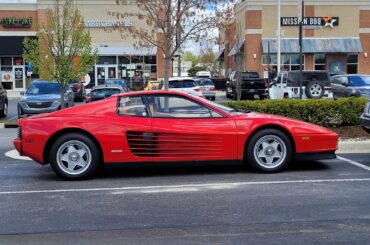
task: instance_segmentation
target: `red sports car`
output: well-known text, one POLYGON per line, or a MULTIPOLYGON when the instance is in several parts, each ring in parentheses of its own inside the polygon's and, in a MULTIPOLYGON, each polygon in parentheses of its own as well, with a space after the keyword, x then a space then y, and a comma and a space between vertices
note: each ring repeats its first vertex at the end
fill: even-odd
POLYGON ((179 92, 158 90, 128 93, 116 95, 104 100, 55 112, 20 119, 18 137, 14 141, 14 145, 21 155, 28 156, 42 165, 49 163, 56 174, 65 179, 81 179, 93 176, 102 165, 108 163, 169 162, 232 160, 244 161, 256 170, 264 172, 277 172, 282 170, 294 159, 305 159, 315 160, 336 158, 338 135, 327 129, 311 124, 279 116, 252 112, 241 112, 203 99, 179 92))

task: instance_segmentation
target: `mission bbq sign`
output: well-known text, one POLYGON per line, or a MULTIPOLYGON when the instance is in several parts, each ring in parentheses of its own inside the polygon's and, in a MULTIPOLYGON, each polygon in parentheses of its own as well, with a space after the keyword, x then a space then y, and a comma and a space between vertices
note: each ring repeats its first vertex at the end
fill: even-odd
MULTIPOLYGON (((303 20, 303 26, 311 26, 325 28, 327 27, 332 28, 339 25, 339 17, 305 17, 303 20)), ((298 26, 299 24, 298 17, 282 17, 281 20, 281 26, 298 26)))

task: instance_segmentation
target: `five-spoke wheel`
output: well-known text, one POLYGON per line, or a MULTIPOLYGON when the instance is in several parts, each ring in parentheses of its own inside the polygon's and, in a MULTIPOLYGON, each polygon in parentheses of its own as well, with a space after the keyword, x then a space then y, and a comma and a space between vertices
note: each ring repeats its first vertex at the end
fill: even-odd
POLYGON ((51 148, 50 155, 50 161, 52 169, 56 172, 56 174, 63 178, 70 179, 81 179, 91 177, 96 171, 98 167, 99 163, 99 152, 94 142, 88 137, 82 134, 74 133, 70 133, 62 136, 57 139, 54 143, 51 148))
POLYGON ((263 129, 254 134, 249 140, 246 149, 245 159, 249 164, 252 167, 257 170, 264 172, 276 172, 280 171, 286 167, 291 160, 292 156, 292 144, 287 136, 282 132, 276 129, 263 129))

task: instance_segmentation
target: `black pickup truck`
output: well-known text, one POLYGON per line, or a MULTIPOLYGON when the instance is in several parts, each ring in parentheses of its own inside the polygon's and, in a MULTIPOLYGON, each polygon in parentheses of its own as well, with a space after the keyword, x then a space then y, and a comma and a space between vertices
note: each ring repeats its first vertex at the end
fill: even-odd
POLYGON ((268 85, 264 79, 260 78, 258 72, 241 72, 233 71, 230 77, 226 84, 226 97, 229 98, 237 99, 237 92, 236 86, 237 88, 238 78, 240 82, 241 99, 254 99, 255 95, 258 95, 260 99, 266 98, 268 93, 268 85))

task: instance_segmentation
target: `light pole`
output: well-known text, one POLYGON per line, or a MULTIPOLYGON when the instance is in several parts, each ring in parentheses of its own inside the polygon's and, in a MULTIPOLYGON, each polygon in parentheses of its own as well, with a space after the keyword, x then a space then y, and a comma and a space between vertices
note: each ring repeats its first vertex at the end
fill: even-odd
POLYGON ((281 0, 278 0, 277 7, 277 43, 277 74, 279 74, 281 70, 281 0))

